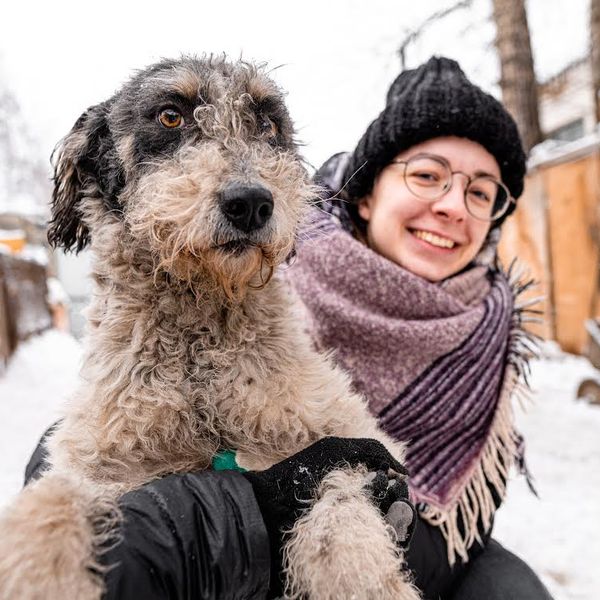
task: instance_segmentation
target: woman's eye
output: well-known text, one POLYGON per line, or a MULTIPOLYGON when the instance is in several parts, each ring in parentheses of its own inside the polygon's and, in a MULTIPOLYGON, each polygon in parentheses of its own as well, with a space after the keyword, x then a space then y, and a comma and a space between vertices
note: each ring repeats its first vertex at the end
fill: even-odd
POLYGON ((270 138, 274 138, 278 133, 278 129, 276 124, 268 116, 264 115, 260 115, 258 122, 258 128, 261 135, 264 135, 270 138))
POLYGON ((158 115, 158 120, 161 125, 166 128, 171 129, 177 128, 181 127, 184 123, 183 117, 180 112, 173 108, 167 108, 160 111, 158 115))
POLYGON ((415 177, 424 182, 436 182, 440 179, 439 178, 436 173, 428 172, 417 172, 412 174, 413 177, 415 177))
POLYGON ((485 191, 473 189, 470 189, 469 192, 470 195, 480 202, 489 203, 491 200, 489 196, 485 191))

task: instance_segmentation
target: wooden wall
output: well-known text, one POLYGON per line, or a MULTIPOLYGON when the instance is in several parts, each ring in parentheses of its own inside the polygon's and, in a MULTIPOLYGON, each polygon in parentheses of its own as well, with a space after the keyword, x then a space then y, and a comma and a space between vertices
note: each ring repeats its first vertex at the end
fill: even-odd
POLYGON ((515 257, 527 267, 533 277, 540 282, 538 289, 529 292, 529 297, 542 293, 546 299, 541 305, 545 312, 544 324, 531 326, 533 330, 544 338, 556 340, 565 352, 584 353, 588 337, 585 327, 586 319, 600 316, 599 276, 600 272, 600 151, 597 146, 588 152, 560 160, 554 160, 531 169, 527 177, 525 191, 519 202, 517 210, 505 223, 499 252, 505 264, 515 257))
POLYGON ((0 370, 14 351, 19 343, 34 334, 39 333, 51 327, 52 323, 47 301, 46 271, 45 266, 8 254, 0 253, 0 370))

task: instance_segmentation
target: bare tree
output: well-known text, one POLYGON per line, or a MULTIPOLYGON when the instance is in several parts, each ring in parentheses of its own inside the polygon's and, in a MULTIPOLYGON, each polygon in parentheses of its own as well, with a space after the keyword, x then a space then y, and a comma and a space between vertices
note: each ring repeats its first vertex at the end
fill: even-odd
POLYGON ((39 144, 29 130, 16 97, 6 88, 0 72, 0 212, 19 212, 22 208, 23 199, 27 198, 32 202, 31 206, 36 206, 41 214, 47 210, 50 193, 50 175, 49 166, 41 159, 38 148, 39 144))
POLYGON ((537 87, 525 4, 525 0, 493 0, 493 14, 496 27, 496 36, 495 43, 501 63, 501 86, 503 102, 516 121, 527 151, 542 140, 542 135, 539 120, 537 87))
POLYGON ((398 50, 401 61, 401 67, 403 71, 406 67, 406 54, 407 48, 419 38, 426 30, 432 24, 443 19, 458 10, 469 8, 472 4, 472 0, 459 0, 448 7, 438 10, 430 15, 419 25, 413 29, 407 32, 398 50))
POLYGON ((590 7, 590 48, 592 71, 592 79, 596 117, 596 121, 600 123, 600 0, 591 0, 590 7))

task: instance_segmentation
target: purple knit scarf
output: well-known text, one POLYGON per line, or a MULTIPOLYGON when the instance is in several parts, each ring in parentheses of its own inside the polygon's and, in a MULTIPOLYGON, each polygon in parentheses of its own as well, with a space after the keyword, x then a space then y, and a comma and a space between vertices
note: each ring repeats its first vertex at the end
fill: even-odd
POLYGON ((479 537, 478 522, 488 529, 495 507, 491 487, 502 497, 510 464, 522 457, 522 445, 514 429, 509 397, 518 379, 509 351, 515 323, 514 292, 505 273, 486 266, 475 266, 440 283, 430 283, 382 257, 357 240, 331 214, 314 211, 309 238, 299 245, 296 260, 286 274, 307 309, 309 330, 318 349, 334 351, 336 362, 351 375, 355 388, 364 395, 384 430, 395 438, 409 442, 407 457, 411 491, 423 517, 441 528, 447 540, 449 562, 454 563, 456 553, 467 560, 466 550, 479 537))

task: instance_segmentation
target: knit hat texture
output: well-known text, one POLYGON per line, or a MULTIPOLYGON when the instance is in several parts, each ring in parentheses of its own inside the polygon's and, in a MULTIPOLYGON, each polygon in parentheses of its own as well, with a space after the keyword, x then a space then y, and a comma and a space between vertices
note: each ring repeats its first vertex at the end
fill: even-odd
MULTIPOLYGON (((358 200, 370 192, 377 174, 384 168, 402 151, 427 140, 444 136, 455 136, 469 139, 480 144, 495 158, 500 168, 502 182, 508 187, 512 197, 516 199, 522 194, 526 169, 526 158, 515 121, 500 102, 469 81, 456 61, 442 57, 432 57, 428 62, 415 69, 403 71, 395 80, 388 91, 386 106, 379 116, 371 123, 352 154, 344 175, 347 197, 352 200, 358 200)), ((516 207, 512 202, 506 216, 516 207)))

